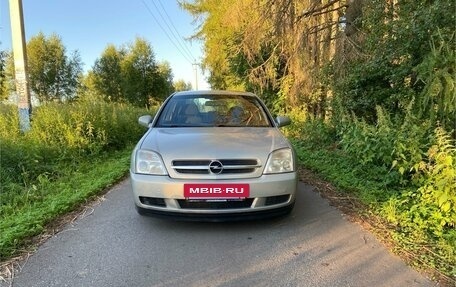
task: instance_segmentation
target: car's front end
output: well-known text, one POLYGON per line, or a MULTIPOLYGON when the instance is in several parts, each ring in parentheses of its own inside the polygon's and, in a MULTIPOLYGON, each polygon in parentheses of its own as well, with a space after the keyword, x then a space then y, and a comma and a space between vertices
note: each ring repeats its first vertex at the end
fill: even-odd
MULTIPOLYGON (((139 142, 132 153, 130 174, 136 208, 140 214, 144 214, 190 220, 240 220, 276 216, 289 213, 292 209, 295 201, 297 186, 296 162, 294 152, 290 144, 281 133, 263 105, 258 103, 263 113, 249 123, 225 124, 213 118, 211 123, 199 119, 197 123, 178 125, 174 123, 166 126, 163 119, 167 116, 166 102, 153 122, 151 118, 150 128, 139 142)), ((208 111, 200 104, 198 117, 205 113, 216 111, 222 113, 223 108, 213 105, 220 105, 221 99, 228 97, 230 105, 236 101, 236 95, 223 94, 219 96, 212 94, 202 96, 209 107, 208 111)), ((184 94, 179 99, 195 99, 199 95, 184 94)), ((251 102, 260 100, 249 94, 241 94, 251 102)), ((242 108, 253 110, 247 103, 242 108)), ((174 111, 174 116, 181 113, 174 111)), ((222 120, 227 121, 225 114, 222 120)), ((236 103, 241 106, 242 101, 236 103)))

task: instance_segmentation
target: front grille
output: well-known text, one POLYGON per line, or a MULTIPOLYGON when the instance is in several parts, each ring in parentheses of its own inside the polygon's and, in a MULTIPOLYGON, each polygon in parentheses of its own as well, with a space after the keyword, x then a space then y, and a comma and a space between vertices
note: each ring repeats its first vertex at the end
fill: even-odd
POLYGON ((211 161, 209 160, 174 160, 173 162, 173 166, 207 166, 209 165, 211 161))
MULTIPOLYGON (((262 167, 256 159, 224 159, 218 160, 223 166, 222 172, 216 174, 238 174, 253 173, 257 168, 262 167)), ((172 163, 172 167, 177 173, 186 174, 211 174, 209 166, 213 160, 173 160, 172 163)))
POLYGON ((209 174, 209 173, 208 169, 188 169, 178 168, 174 168, 176 172, 183 174, 209 174))
POLYGON ((275 196, 267 197, 265 202, 265 206, 273 205, 287 202, 289 199, 290 195, 281 195, 279 196, 275 196))
POLYGON ((239 201, 240 200, 232 201, 234 200, 220 201, 207 201, 201 200, 203 201, 185 200, 178 200, 179 205, 183 209, 229 209, 246 208, 250 208, 253 202, 253 198, 249 198, 239 201))

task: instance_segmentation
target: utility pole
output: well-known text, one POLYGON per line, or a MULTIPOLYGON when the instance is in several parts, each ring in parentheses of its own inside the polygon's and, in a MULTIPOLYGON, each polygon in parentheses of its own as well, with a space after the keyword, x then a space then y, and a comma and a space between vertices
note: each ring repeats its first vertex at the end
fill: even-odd
POLYGON ((193 63, 192 65, 194 70, 195 82, 194 90, 198 90, 198 71, 197 69, 198 65, 197 63, 193 63))
POLYGON ((16 92, 18 97, 18 107, 20 127, 22 132, 27 132, 30 128, 30 120, 31 106, 30 93, 28 85, 27 62, 25 32, 23 17, 22 0, 9 0, 10 15, 12 36, 12 43, 14 59, 16 92))

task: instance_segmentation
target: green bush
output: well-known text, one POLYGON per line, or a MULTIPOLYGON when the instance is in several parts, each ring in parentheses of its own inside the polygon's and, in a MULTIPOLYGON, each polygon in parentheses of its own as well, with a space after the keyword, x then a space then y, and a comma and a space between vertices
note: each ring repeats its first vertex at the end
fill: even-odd
POLYGON ((403 119, 399 117, 392 119, 382 108, 377 107, 376 124, 369 124, 364 121, 354 116, 343 119, 342 124, 338 124, 337 131, 340 147, 345 151, 358 158, 361 165, 372 164, 382 167, 389 173, 397 172, 401 175, 395 183, 398 186, 405 186, 409 184, 414 174, 413 167, 416 163, 421 161, 426 151, 430 144, 429 139, 432 132, 430 121, 424 121, 416 118, 409 109, 403 119))
POLYGON ((413 187, 394 197, 385 202, 381 208, 381 213, 395 229, 394 236, 401 242, 408 242, 408 244, 402 244, 405 249, 415 251, 424 247, 433 255, 422 259, 433 266, 437 265, 445 274, 456 275, 456 235, 456 151, 454 142, 448 134, 440 127, 435 130, 432 140, 432 145, 427 151, 422 160, 414 165, 413 187))
POLYGON ((75 162, 80 158, 94 155, 114 149, 119 149, 137 141, 145 130, 137 124, 137 117, 149 111, 125 105, 98 101, 96 102, 87 102, 66 104, 58 103, 52 103, 41 106, 34 109, 31 122, 31 130, 23 135, 19 135, 16 126, 17 122, 13 122, 11 112, 0 115, 0 131, 2 135, 3 148, 2 153, 2 163, 10 168, 17 168, 16 173, 30 172, 33 178, 42 173, 49 172, 47 166, 55 166, 55 163, 60 161, 75 162), (9 129, 2 129, 1 126, 9 126, 9 129))
POLYGON ((392 132, 393 127, 390 118, 384 115, 382 109, 378 108, 378 122, 376 126, 368 124, 368 123, 353 116, 351 123, 347 125, 341 130, 338 131, 340 142, 342 149, 358 158, 361 164, 363 165, 372 163, 381 166, 390 165, 392 160, 391 152, 393 148, 394 136, 392 132))
POLYGON ((391 118, 382 108, 377 108, 376 123, 370 124, 358 118, 344 115, 338 123, 317 120, 303 122, 298 131, 302 133, 293 140, 301 164, 317 172, 344 192, 357 197, 391 225, 390 233, 399 248, 411 254, 419 254, 419 264, 432 267, 449 276, 456 275, 456 205, 456 148, 450 132, 445 131, 442 127, 432 128, 432 121, 423 121, 413 114, 410 107, 403 119, 399 117, 391 118))
POLYGON ((81 154, 90 154, 95 153, 112 148, 121 148, 128 143, 135 142, 144 131, 137 123, 137 118, 141 115, 148 112, 144 109, 136 108, 129 105, 116 103, 109 103, 101 101, 95 102, 87 102, 67 104, 52 103, 36 109, 33 116, 32 127, 31 131, 26 135, 30 140, 40 142, 52 146, 63 147, 62 154, 75 152, 81 154))
POLYGON ((38 200, 46 194, 37 193, 37 186, 47 182, 53 182, 64 176, 78 171, 80 164, 89 161, 99 158, 116 150, 123 150, 137 142, 145 130, 137 124, 138 116, 150 112, 144 109, 136 108, 126 105, 94 101, 68 104, 52 103, 35 108, 31 120, 31 130, 23 135, 19 132, 17 116, 17 107, 1 105, 0 124, 0 138, 1 142, 0 157, 0 182, 1 186, 0 201, 0 217, 4 214, 25 205, 32 200, 38 200))
POLYGON ((303 128, 304 128, 308 118, 306 109, 304 108, 294 108, 288 111, 287 111, 286 115, 290 117, 291 121, 291 125, 288 126, 283 129, 284 133, 289 137, 298 137, 303 134, 303 128))
POLYGON ((97 100, 69 103, 49 103, 34 109, 31 119, 31 130, 24 134, 19 131, 19 123, 17 113, 17 107, 9 105, 0 105, 0 246, 0 260, 16 254, 30 236, 36 235, 43 231, 46 224, 60 215, 70 211, 93 195, 124 176, 128 168, 129 156, 134 145, 146 130, 137 124, 138 116, 152 112, 147 110, 121 104, 109 103, 97 100))
MULTIPOLYGON (((456 51, 454 47, 456 34, 454 31, 450 38, 447 42, 440 33, 430 41, 431 50, 419 65, 415 67, 414 71, 417 75, 418 81, 424 84, 424 88, 421 92, 420 97, 420 102, 417 103, 417 110, 419 115, 423 118, 428 118, 434 123, 439 122, 439 124, 447 130, 450 131, 455 129, 456 113, 456 51)), ((452 137, 456 138, 456 132, 454 132, 452 137)))
POLYGON ((16 139, 20 136, 19 123, 18 110, 17 106, 8 104, 0 104, 0 140, 7 139, 16 139))

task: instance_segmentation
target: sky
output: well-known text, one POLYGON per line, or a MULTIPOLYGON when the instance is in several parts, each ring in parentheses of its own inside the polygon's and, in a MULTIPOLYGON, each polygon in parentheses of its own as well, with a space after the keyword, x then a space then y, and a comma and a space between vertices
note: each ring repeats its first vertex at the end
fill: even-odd
MULTIPOLYGON (((203 74, 198 66, 192 64, 201 62, 202 54, 202 42, 194 40, 186 40, 195 33, 198 25, 193 23, 193 17, 180 7, 176 0, 48 0, 44 1, 36 0, 22 0, 26 39, 27 40, 41 32, 48 36, 55 34, 61 37, 62 41, 68 52, 78 51, 84 64, 83 70, 87 71, 91 69, 96 59, 100 57, 107 45, 112 44, 118 47, 131 43, 138 37, 144 38, 151 44, 157 61, 168 61, 173 71, 174 81, 181 80, 192 83, 195 89, 195 78, 198 82, 197 89, 210 89, 206 79, 209 74, 203 74), (195 68, 199 71, 195 75, 195 68)), ((9 14, 9 0, 0 0, 0 50, 11 50, 11 34, 9 14)))

